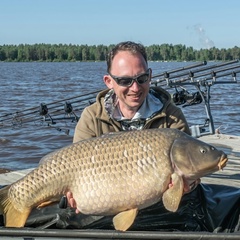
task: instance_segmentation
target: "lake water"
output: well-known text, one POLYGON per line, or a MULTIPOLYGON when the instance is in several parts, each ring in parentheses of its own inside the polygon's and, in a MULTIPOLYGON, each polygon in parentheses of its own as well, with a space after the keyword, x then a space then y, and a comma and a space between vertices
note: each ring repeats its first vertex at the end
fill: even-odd
MULTIPOLYGON (((89 104, 89 99, 83 100, 85 94, 87 97, 89 92, 97 91, 105 87, 101 77, 106 73, 106 62, 96 62, 88 63, 84 62, 62 63, 8 63, 0 62, 0 140, 0 168, 15 170, 28 168, 36 166, 41 157, 52 151, 71 143, 76 122, 71 120, 60 120, 69 116, 74 118, 73 114, 67 115, 64 111, 64 100, 71 99, 67 102, 74 102, 80 95, 80 100, 72 104, 74 113, 79 116, 83 107, 89 104), (58 120, 53 125, 48 122, 41 121, 42 117, 39 115, 40 103, 44 103, 51 109, 58 105, 58 120), (16 121, 16 116, 22 116, 24 119, 29 118, 28 122, 22 122, 16 121)), ((215 128, 220 128, 221 133, 240 135, 240 85, 238 84, 218 84, 211 86, 211 112, 213 117, 215 128)), ((188 121, 190 126, 197 124, 204 124, 206 117, 205 105, 202 103, 200 104, 182 108, 188 121)), ((169 63, 167 62, 150 62, 149 64, 153 71, 153 76, 169 70, 182 68, 196 63, 180 62, 169 63)), ((196 92, 195 88, 187 86, 183 86, 190 92, 196 92)), ((225 77, 225 80, 233 80, 229 77, 225 77)), ((172 93, 175 89, 167 89, 172 93)))

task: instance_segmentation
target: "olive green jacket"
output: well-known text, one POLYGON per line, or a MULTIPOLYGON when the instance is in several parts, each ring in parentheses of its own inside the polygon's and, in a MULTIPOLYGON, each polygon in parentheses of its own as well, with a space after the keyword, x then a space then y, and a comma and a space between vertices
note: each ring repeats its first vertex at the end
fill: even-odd
MULTIPOLYGON (((96 102, 89 106, 84 109, 78 122, 76 126, 74 135, 73 142, 93 137, 97 137, 107 133, 114 132, 123 131, 119 122, 111 118, 107 113, 104 106, 104 98, 109 89, 101 91, 97 96, 96 102)), ((180 108, 179 108, 172 102, 171 97, 169 93, 163 89, 159 87, 153 87, 153 90, 158 94, 154 96, 157 97, 163 102, 163 107, 155 116, 150 119, 146 121, 144 129, 155 128, 176 128, 180 130, 185 132, 190 135, 190 131, 186 120, 180 108)))

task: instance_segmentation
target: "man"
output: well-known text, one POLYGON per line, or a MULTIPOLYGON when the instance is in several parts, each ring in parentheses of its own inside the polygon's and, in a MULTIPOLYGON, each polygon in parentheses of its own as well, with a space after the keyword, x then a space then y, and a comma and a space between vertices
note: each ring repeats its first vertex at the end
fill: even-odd
MULTIPOLYGON (((129 130, 138 130, 152 128, 176 128, 189 134, 190 132, 187 122, 181 110, 173 104, 169 93, 160 87, 150 87, 152 71, 148 66, 146 52, 144 46, 133 42, 128 41, 117 44, 110 52, 107 57, 107 68, 108 74, 102 78, 108 88, 98 94, 95 103, 85 108, 77 125, 75 131, 73 142, 93 137, 97 137, 107 133, 129 130)), ((76 204, 71 193, 68 191, 67 196, 70 206, 75 208, 76 204)))
POLYGON ((99 136, 106 133, 127 130, 137 130, 149 128, 177 128, 189 134, 191 134, 185 118, 181 110, 172 103, 169 93, 160 87, 150 88, 150 84, 152 72, 148 66, 145 48, 140 44, 132 42, 123 42, 118 44, 112 49, 107 58, 107 68, 108 74, 102 77, 108 89, 99 93, 95 103, 84 109, 80 119, 76 127, 73 141, 76 142, 83 139, 99 136))

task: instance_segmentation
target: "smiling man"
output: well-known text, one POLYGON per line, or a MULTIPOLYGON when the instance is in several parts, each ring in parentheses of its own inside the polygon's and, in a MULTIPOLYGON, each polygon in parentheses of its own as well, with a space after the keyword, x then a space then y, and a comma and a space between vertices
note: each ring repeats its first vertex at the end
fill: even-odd
POLYGON ((152 71, 148 66, 146 51, 143 45, 135 42, 128 41, 117 44, 109 53, 107 57, 107 70, 108 74, 104 75, 103 79, 108 89, 99 93, 95 103, 85 108, 76 127, 73 142, 93 137, 100 136, 107 133, 128 130, 138 130, 150 128, 176 128, 189 134, 191 134, 185 118, 181 110, 173 104, 169 93, 160 87, 150 87, 152 71))

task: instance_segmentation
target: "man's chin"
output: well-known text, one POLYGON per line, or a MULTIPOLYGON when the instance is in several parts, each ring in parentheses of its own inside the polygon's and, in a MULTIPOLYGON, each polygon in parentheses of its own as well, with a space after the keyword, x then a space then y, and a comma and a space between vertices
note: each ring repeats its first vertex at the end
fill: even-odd
POLYGON ((132 102, 127 105, 132 109, 137 110, 140 108, 141 104, 138 103, 140 102, 133 103, 135 102, 132 102))

